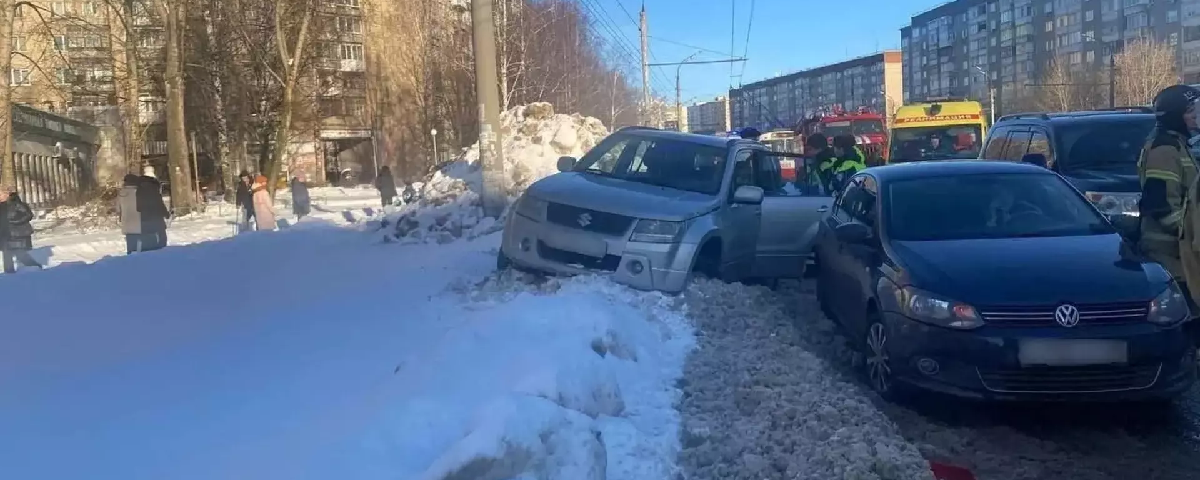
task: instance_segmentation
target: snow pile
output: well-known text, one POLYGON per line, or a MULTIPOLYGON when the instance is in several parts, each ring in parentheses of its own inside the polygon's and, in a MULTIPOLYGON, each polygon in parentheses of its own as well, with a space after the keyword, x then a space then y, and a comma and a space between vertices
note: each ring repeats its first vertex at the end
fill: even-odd
POLYGON ((768 289, 703 280, 696 282, 685 295, 697 333, 699 350, 689 358, 682 383, 684 394, 680 407, 683 417, 681 466, 690 480, 757 480, 761 478, 895 480, 932 479, 932 473, 917 448, 903 438, 895 425, 872 404, 872 393, 856 380, 839 374, 838 368, 849 353, 833 325, 822 317, 809 294, 802 303, 788 304, 768 289), (784 306, 799 307, 794 312, 784 306))
MULTIPOLYGON (((386 219, 383 225, 388 229, 385 240, 405 243, 448 242, 460 237, 472 238, 499 230, 503 222, 494 222, 483 215, 479 193, 482 189, 482 173, 479 162, 479 143, 463 151, 459 159, 436 172, 420 188, 421 201, 386 219)), ((563 156, 581 157, 609 133, 599 119, 578 115, 556 114, 550 103, 534 103, 504 111, 501 116, 502 151, 505 166, 504 187, 511 201, 535 181, 557 172, 557 159, 563 156)))
POLYGON ((694 338, 676 300, 659 294, 636 292, 596 277, 553 280, 533 286, 524 282, 522 275, 508 272, 479 284, 459 283, 451 288, 469 299, 463 314, 442 337, 410 352, 397 369, 397 382, 407 386, 398 399, 396 414, 378 433, 377 443, 400 456, 393 478, 436 480, 498 480, 528 478, 655 480, 676 477, 674 461, 679 449, 676 381, 694 338))

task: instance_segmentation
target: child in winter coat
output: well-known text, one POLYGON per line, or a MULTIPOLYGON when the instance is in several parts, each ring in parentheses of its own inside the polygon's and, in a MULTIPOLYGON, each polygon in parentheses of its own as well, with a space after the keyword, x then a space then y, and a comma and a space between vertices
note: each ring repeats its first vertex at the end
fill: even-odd
POLYGON ((268 179, 262 175, 257 175, 251 187, 252 195, 252 202, 257 230, 272 230, 276 229, 275 218, 276 213, 273 207, 273 203, 272 198, 268 190, 268 179))

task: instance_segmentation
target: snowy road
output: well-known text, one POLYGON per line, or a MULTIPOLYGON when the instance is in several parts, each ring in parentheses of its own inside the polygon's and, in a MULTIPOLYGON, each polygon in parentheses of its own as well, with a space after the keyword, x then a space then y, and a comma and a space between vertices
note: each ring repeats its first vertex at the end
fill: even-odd
MULTIPOLYGON (((730 300, 708 301, 721 306, 719 320, 733 326, 728 333, 716 328, 703 329, 699 347, 723 358, 727 366, 689 364, 685 397, 684 426, 718 423, 739 428, 736 433, 720 435, 721 443, 685 437, 684 467, 698 478, 784 478, 803 463, 839 458, 831 452, 820 450, 799 455, 791 450, 805 442, 825 448, 850 445, 848 452, 860 452, 870 443, 856 435, 866 432, 876 435, 879 446, 894 447, 899 436, 916 446, 924 456, 971 468, 979 480, 1027 480, 1061 478, 1096 480, 1195 480, 1200 456, 1200 389, 1195 389, 1171 410, 1139 405, 1098 406, 1094 405, 1009 406, 975 404, 922 395, 905 406, 890 405, 875 398, 852 370, 846 341, 820 313, 811 291, 811 280, 802 285, 788 284, 775 293, 760 287, 720 287, 739 291, 718 298, 735 298, 741 308, 729 308, 730 300), (811 373, 814 368, 824 368, 843 380, 835 393, 807 385, 820 377, 811 373), (736 398, 723 407, 710 390, 719 387, 705 377, 720 377, 735 384, 724 396, 736 398), (879 411, 896 426, 895 432, 875 425, 879 411), (810 420, 814 410, 827 418, 822 423, 810 420), (875 408, 863 409, 861 403, 870 402, 875 408), (830 425, 841 421, 842 431, 830 425), (773 363, 786 368, 765 367, 773 363)), ((905 450, 899 448, 862 478, 912 478, 890 474, 884 468, 903 464, 905 450)))

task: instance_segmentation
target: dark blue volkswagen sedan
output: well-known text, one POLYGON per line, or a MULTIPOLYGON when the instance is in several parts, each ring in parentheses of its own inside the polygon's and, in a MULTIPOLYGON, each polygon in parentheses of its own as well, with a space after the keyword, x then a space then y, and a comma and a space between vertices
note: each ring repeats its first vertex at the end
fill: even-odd
POLYGON ((1196 350, 1181 327, 1190 317, 1185 296, 1163 268, 1139 256, 1113 227, 1078 191, 1052 171, 1026 164, 968 161, 911 163, 868 169, 852 178, 825 219, 816 246, 819 302, 826 315, 838 322, 863 351, 865 376, 872 388, 887 397, 912 387, 966 397, 1008 400, 1146 400, 1170 398, 1188 389, 1196 378, 1196 350))

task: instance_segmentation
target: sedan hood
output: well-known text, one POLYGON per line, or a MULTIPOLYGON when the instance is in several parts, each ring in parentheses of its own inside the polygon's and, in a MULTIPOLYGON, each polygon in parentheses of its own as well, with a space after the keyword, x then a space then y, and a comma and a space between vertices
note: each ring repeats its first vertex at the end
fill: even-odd
POLYGON ((579 172, 568 172, 555 174, 537 181, 527 189, 527 194, 546 201, 565 204, 587 209, 652 220, 681 221, 696 217, 717 207, 717 196, 708 195, 579 172))
POLYGON ((1160 293, 1170 279, 1163 269, 1128 252, 1122 255, 1123 241, 1118 234, 1066 237, 903 242, 892 242, 891 247, 917 287, 970 304, 990 306, 1023 305, 1047 305, 1063 302, 1086 303, 1107 303, 1148 300, 1160 293))

